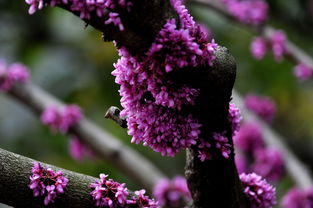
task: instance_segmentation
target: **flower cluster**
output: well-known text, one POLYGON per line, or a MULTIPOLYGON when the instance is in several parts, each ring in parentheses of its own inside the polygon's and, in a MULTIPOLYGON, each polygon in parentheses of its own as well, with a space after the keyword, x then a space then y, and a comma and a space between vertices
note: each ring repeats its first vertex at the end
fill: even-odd
POLYGON ((90 187, 95 190, 90 193, 95 201, 95 205, 99 207, 106 207, 115 208, 123 206, 126 202, 128 194, 129 194, 126 187, 125 189, 125 184, 121 184, 112 180, 113 179, 107 179, 108 175, 102 174, 100 174, 100 180, 96 181, 96 182, 91 184, 90 187))
POLYGON ((47 205, 52 202, 53 203, 57 196, 63 193, 64 193, 64 189, 67 185, 69 181, 68 179, 64 177, 62 172, 60 171, 56 172, 54 171, 50 168, 45 168, 41 166, 39 162, 34 162, 34 165, 32 169, 32 175, 30 178, 31 181, 28 188, 32 189, 35 197, 40 196, 44 197, 44 204, 47 205))
POLYGON ((41 119, 42 123, 48 126, 54 131, 59 131, 63 133, 67 133, 69 129, 70 128, 79 122, 82 117, 82 115, 81 111, 79 107, 75 105, 69 105, 64 107, 60 112, 56 107, 52 106, 47 107, 43 112, 41 116, 41 119))
POLYGON ((226 7, 229 12, 237 19, 241 22, 245 24, 247 24, 255 26, 263 24, 267 19, 268 7, 268 5, 266 1, 262 0, 250 0, 246 1, 238 0, 221 0, 221 1, 226 7))
POLYGON ((29 14, 34 14, 38 10, 43 8, 47 4, 53 7, 59 4, 65 4, 69 6, 71 10, 75 12, 79 12, 81 19, 90 19, 92 13, 95 13, 99 17, 103 17, 106 15, 106 11, 109 10, 108 19, 104 21, 104 24, 113 24, 119 28, 122 32, 124 29, 124 25, 123 25, 118 13, 117 10, 124 10, 129 11, 133 3, 129 0, 83 0, 85 1, 77 0, 52 0, 48 1, 40 0, 25 0, 26 3, 30 5, 29 14))
POLYGON ((6 62, 0 59, 0 91, 4 91, 5 92, 11 89, 12 86, 16 83, 23 83, 28 81, 29 79, 29 74, 28 70, 24 65, 17 63, 11 64, 9 67, 6 63, 6 62))
POLYGON ((250 201, 251 205, 251 208, 269 208, 273 207, 276 203, 276 191, 274 187, 267 183, 265 179, 262 179, 262 177, 254 173, 248 174, 243 173, 240 175, 240 179, 243 185, 244 191, 245 194, 250 201))
POLYGON ((234 103, 230 103, 229 108, 229 115, 228 117, 229 121, 231 124, 233 135, 234 136, 236 135, 240 128, 241 123, 242 119, 241 112, 240 114, 240 109, 236 107, 234 103))
POLYGON ((269 97, 261 96, 254 94, 250 94, 246 96, 244 102, 245 102, 245 106, 250 110, 254 112, 259 116, 266 121, 270 123, 273 119, 276 112, 276 106, 273 100, 272 101, 269 97))
POLYGON ((272 33, 270 38, 268 39, 264 37, 257 37, 252 41, 250 49, 252 54, 255 59, 260 60, 264 57, 268 49, 271 49, 276 60, 277 62, 282 61, 283 58, 288 52, 286 45, 287 38, 285 34, 282 30, 277 30, 272 33))
POLYGON ((160 207, 157 202, 153 199, 151 199, 147 196, 144 195, 146 191, 143 189, 141 190, 133 192, 135 193, 135 196, 131 197, 131 199, 129 200, 127 200, 127 204, 126 208, 135 208, 139 207, 146 208, 160 208, 160 207))
POLYGON ((189 67, 208 66, 212 65, 214 58, 213 54, 218 45, 213 41, 209 43, 207 41, 207 35, 200 26, 195 23, 185 7, 180 0, 171 0, 172 5, 176 10, 180 18, 180 23, 178 28, 175 19, 169 19, 156 37, 155 41, 147 52, 140 57, 132 57, 125 48, 121 47, 119 50, 121 57, 115 65, 115 70, 111 73, 116 77, 116 81, 120 86, 121 104, 123 108, 120 115, 127 117, 128 134, 132 136, 132 142, 137 143, 142 143, 151 147, 154 151, 161 152, 162 155, 173 156, 181 150, 195 145, 200 147, 201 143, 199 139, 201 125, 193 116, 183 111, 184 106, 194 105, 196 97, 199 95, 199 90, 190 86, 176 82, 171 74, 176 71, 189 67))
POLYGON ((263 140, 262 130, 260 126, 256 123, 245 123, 241 128, 237 135, 234 138, 235 147, 241 152, 236 155, 235 159, 237 168, 239 173, 246 172, 251 170, 254 172, 271 181, 279 181, 283 176, 285 172, 285 169, 283 157, 280 151, 270 148, 266 147, 263 140), (251 164, 247 164, 249 160, 251 164))
POLYGON ((301 63, 297 65, 294 68, 294 75, 300 80, 298 81, 302 81, 302 82, 307 80, 311 78, 313 74, 313 69, 305 64, 301 63))
POLYGON ((313 207, 313 188, 307 189, 308 190, 304 190, 297 188, 293 188, 283 197, 282 202, 282 208, 309 208, 313 207))
POLYGON ((155 197, 158 201, 160 206, 165 207, 177 208, 181 208, 185 204, 191 200, 191 196, 189 190, 187 186, 187 183, 185 178, 180 176, 177 176, 170 180, 166 178, 160 180, 157 184, 154 189, 154 195, 155 197))
POLYGON ((135 195, 128 199, 129 195, 128 189, 126 188, 124 183, 122 184, 116 182, 111 179, 107 179, 108 175, 100 174, 100 179, 89 186, 94 190, 90 193, 93 198, 97 207, 101 207, 118 208, 123 207, 127 208, 136 207, 155 208, 159 208, 156 202, 148 197, 144 195, 146 190, 135 191, 135 195))

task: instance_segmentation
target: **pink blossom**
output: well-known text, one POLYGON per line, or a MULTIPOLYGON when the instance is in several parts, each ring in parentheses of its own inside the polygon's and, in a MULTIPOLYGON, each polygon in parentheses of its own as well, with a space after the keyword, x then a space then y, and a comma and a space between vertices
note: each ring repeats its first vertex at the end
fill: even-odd
POLYGON ((286 37, 285 33, 281 30, 275 30, 271 36, 271 41, 272 49, 274 56, 277 62, 282 61, 284 55, 288 52, 286 46, 287 37, 286 37))
POLYGON ((94 190, 90 193, 93 198, 97 207, 105 207, 116 208, 121 207, 126 204, 127 197, 129 194, 127 188, 125 188, 125 184, 121 184, 112 180, 113 179, 107 179, 108 175, 102 174, 100 174, 100 180, 98 180, 94 183, 93 183, 89 186, 94 190))
POLYGON ((82 161, 83 160, 86 153, 86 149, 85 147, 76 136, 71 136, 69 143, 69 152, 72 157, 73 158, 78 161, 82 161))
POLYGON ((242 120, 242 115, 241 117, 240 109, 236 107, 234 103, 230 103, 229 108, 229 113, 228 117, 229 121, 231 124, 233 135, 234 136, 238 132, 240 128, 240 124, 242 120))
POLYGON ((277 203, 276 200, 276 191, 274 187, 267 183, 267 181, 260 176, 254 173, 248 174, 243 173, 240 175, 240 179, 242 183, 244 190, 244 192, 247 197, 250 201, 251 208, 271 208, 277 203))
POLYGON ((154 195, 158 201, 160 206, 164 207, 181 208, 185 204, 191 200, 191 196, 189 190, 187 186, 187 183, 185 178, 180 176, 175 176, 172 181, 166 178, 160 180, 154 188, 154 195))
POLYGON ((32 169, 32 175, 30 178, 31 181, 28 188, 32 189, 35 197, 42 196, 44 196, 44 203, 46 206, 51 203, 53 203, 57 196, 63 193, 64 193, 64 189, 67 185, 69 180, 62 175, 64 174, 60 171, 56 172, 54 171, 50 168, 45 168, 41 166, 39 162, 34 162, 34 165, 32 169))
POLYGON ((247 123, 243 124, 239 131, 234 138, 234 141, 235 147, 244 152, 251 154, 255 152, 259 149, 263 149, 265 145, 263 139, 262 130, 260 126, 256 123, 247 123))
POLYGON ((255 94, 249 94, 244 98, 245 105, 247 108, 255 113, 259 116, 266 121, 270 123, 273 119, 275 115, 276 111, 276 105, 274 101, 268 97, 264 96, 260 96, 255 94))
POLYGON ((257 150, 254 154, 255 161, 252 167, 254 171, 254 172, 271 181, 277 181, 281 179, 285 172, 284 160, 282 155, 279 151, 275 149, 265 148, 266 149, 261 149, 257 150))
POLYGON ((302 82, 307 80, 311 78, 313 74, 313 69, 306 65, 302 63, 299 64, 294 67, 294 74, 299 80, 300 81, 302 82))
POLYGON ((251 45, 250 49, 252 54, 255 59, 260 60, 265 56, 267 49, 267 42, 265 38, 261 37, 256 37, 251 44, 251 45))

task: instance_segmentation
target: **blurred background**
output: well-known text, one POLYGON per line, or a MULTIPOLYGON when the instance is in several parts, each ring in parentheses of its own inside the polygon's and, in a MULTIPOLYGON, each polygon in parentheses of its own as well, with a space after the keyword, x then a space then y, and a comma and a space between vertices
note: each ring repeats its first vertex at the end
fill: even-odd
MULTIPOLYGON (((104 118, 104 114, 111 105, 120 106, 119 102, 118 85, 114 83, 114 78, 111 74, 113 64, 119 58, 112 43, 105 43, 101 41, 101 34, 97 31, 90 27, 85 28, 84 24, 81 20, 69 13, 58 8, 46 8, 31 16, 27 14, 28 6, 22 1, 0 0, 0 57, 10 63, 18 61, 28 66, 32 76, 32 81, 66 103, 75 103, 83 109, 84 114, 104 129, 113 134, 127 145, 141 152, 170 177, 177 175, 183 175, 185 157, 183 152, 174 158, 162 157, 150 149, 141 145, 130 144, 130 138, 127 134, 126 130, 121 128, 113 122, 104 118)), ((249 30, 233 23, 209 9, 189 4, 190 9, 196 20, 201 22, 210 28, 217 43, 227 47, 237 60, 238 72, 235 87, 242 95, 252 92, 269 96, 277 103, 278 111, 273 123, 273 127, 284 136, 295 152, 313 170, 313 114, 313 81, 308 81, 300 84, 293 75, 292 69, 294 64, 287 60, 277 63, 271 55, 266 56, 264 60, 257 61, 253 59, 249 49, 251 40, 256 35, 249 30)), ((68 138, 60 134, 52 134, 49 128, 42 125, 38 118, 22 105, 4 94, 0 94, 0 147, 28 157, 78 172, 98 177, 99 173, 106 173, 119 182, 125 182, 130 189, 140 189, 135 183, 107 162, 97 159, 87 158, 79 163, 68 155, 68 138)), ((277 0, 269 1, 270 12, 269 25, 286 30, 289 39, 313 56, 313 0, 277 0)), ((287 178, 279 186, 279 190, 284 190, 293 183, 287 178)))

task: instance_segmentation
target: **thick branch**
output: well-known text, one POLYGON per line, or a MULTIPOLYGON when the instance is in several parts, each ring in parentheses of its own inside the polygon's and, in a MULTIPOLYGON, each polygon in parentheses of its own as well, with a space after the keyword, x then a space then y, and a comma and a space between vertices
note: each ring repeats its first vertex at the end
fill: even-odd
MULTIPOLYGON (((75 127, 71 129, 71 132, 78 136, 84 144, 88 145, 91 149, 95 151, 98 156, 109 161, 125 174, 132 178, 137 183, 141 186, 151 191, 155 183, 164 176, 153 164, 138 153, 125 145, 117 139, 94 124, 86 118, 83 118, 75 127)), ((8 94, 24 104, 38 115, 48 106, 63 106, 61 102, 30 82, 29 84, 17 85, 8 94)))
MULTIPOLYGON (((32 190, 28 186, 30 182, 31 170, 32 169, 34 160, 23 156, 12 153, 2 149, 0 149, 0 202, 15 207, 44 207, 43 202, 43 198, 34 198, 32 190)), ((94 182, 96 178, 66 170, 42 163, 45 167, 50 166, 54 171, 60 170, 63 172, 65 177, 69 179, 69 184, 65 189, 65 193, 58 196, 54 203, 48 207, 56 207, 89 208, 95 206, 89 193, 91 190, 89 187, 90 183, 94 182)))
POLYGON ((268 146, 273 147, 279 150, 283 155, 285 162, 286 168, 288 172, 298 186, 304 188, 308 188, 313 186, 313 181, 311 177, 310 172, 306 167, 293 153, 284 142, 284 139, 280 137, 280 135, 272 130, 265 122, 256 116, 253 112, 249 111, 245 108, 242 100, 238 93, 233 92, 233 97, 236 104, 241 110, 243 116, 246 121, 257 121, 261 125, 264 135, 264 139, 268 146))
MULTIPOLYGON (((198 152, 194 149, 188 149, 185 175, 194 200, 193 208, 218 207, 226 207, 230 208, 249 207, 243 195, 243 192, 234 161, 234 153, 233 149, 228 159, 226 159, 217 151, 212 160, 200 161, 198 157, 198 152)), ((228 111, 233 85, 235 80, 236 66, 235 61, 226 48, 219 47, 216 53, 216 59, 212 68, 204 69, 203 74, 194 75, 198 78, 191 77, 197 83, 200 88, 200 95, 195 104, 194 114, 200 121, 202 125, 202 132, 200 136, 208 141, 212 141, 212 132, 227 132, 227 136, 231 145, 233 145, 230 125, 228 119, 228 111)))

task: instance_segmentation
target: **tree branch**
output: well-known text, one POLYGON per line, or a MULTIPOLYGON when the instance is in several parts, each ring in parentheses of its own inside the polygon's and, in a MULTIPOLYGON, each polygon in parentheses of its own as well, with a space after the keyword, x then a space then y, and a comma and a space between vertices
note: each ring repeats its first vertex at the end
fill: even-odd
MULTIPOLYGON (((110 134, 106 132, 86 118, 83 118, 77 125, 69 130, 79 137, 82 141, 85 144, 95 151, 98 156, 110 162, 125 174, 132 178, 137 184, 151 191, 156 183, 162 178, 165 177, 153 164, 138 153, 125 145, 110 134)), ((29 84, 17 85, 10 90, 8 94, 32 110, 35 114, 40 115, 45 108, 52 105, 60 107, 64 105, 63 103, 47 93, 32 83, 27 83, 29 84)))
MULTIPOLYGON (((208 141, 210 140, 213 132, 228 132, 228 140, 232 145, 232 139, 228 117, 228 111, 231 94, 235 78, 235 64, 234 60, 225 48, 219 48, 216 54, 217 58, 213 68, 209 67, 189 68, 187 71, 183 70, 177 74, 181 82, 200 90, 200 94, 197 98, 195 105, 189 109, 195 118, 196 117, 202 125, 201 137, 208 141)), ((194 201, 193 208, 201 208, 210 206, 215 207, 227 207, 231 208, 244 207, 248 207, 243 192, 234 161, 234 151, 230 154, 230 158, 226 159, 220 156, 209 161, 201 162, 195 149, 187 149, 187 156, 186 175, 189 187, 194 201)), ((148 50, 156 35, 161 29, 167 20, 171 18, 178 20, 177 15, 171 5, 169 0, 143 0, 141 1, 135 1, 131 11, 126 13, 121 12, 120 16, 125 27, 125 31, 118 31, 116 27, 103 24, 103 18, 98 18, 96 14, 92 14, 90 19, 84 22, 93 26, 104 33, 104 40, 115 40, 117 43, 117 47, 124 46, 133 55, 142 55, 148 50)), ((77 15, 77 12, 72 12, 66 4, 59 6, 77 15)), ((150 175, 140 169, 141 175, 150 175)), ((77 133, 80 133, 76 126, 77 133)), ((94 148, 98 149, 95 144, 94 148)))
MULTIPOLYGON (((265 39, 270 40, 273 32, 275 32, 273 28, 265 24, 266 25, 255 26, 247 24, 240 22, 229 13, 222 4, 214 0, 189 0, 190 3, 194 3, 208 8, 213 10, 217 12, 229 20, 236 23, 246 27, 247 28, 251 29, 255 32, 264 37, 265 39)), ((286 56, 292 61, 296 63, 303 63, 310 67, 313 71, 313 60, 310 55, 309 55, 294 43, 287 39, 286 44, 286 48, 287 52, 286 56)))
MULTIPOLYGON (((15 207, 43 207, 43 199, 33 197, 33 191, 28 186, 30 182, 31 170, 32 169, 34 160, 2 149, 0 149, 0 202, 15 207)), ((90 194, 91 190, 89 187, 90 183, 95 182, 96 178, 66 170, 50 165, 42 163, 45 167, 49 166, 54 170, 61 170, 64 174, 65 177, 69 179, 69 183, 65 190, 65 194, 59 195, 55 202, 48 207, 90 208, 94 206, 94 203, 90 194)))
MULTIPOLYGON (((267 124, 260 119, 252 112, 246 109, 243 104, 241 97, 235 91, 233 93, 234 100, 236 104, 241 110, 244 118, 248 121, 257 121, 263 128, 264 132, 264 136, 266 143, 270 146, 280 150, 284 156, 286 163, 286 167, 288 172, 294 180, 297 185, 304 188, 309 187, 313 185, 313 181, 309 170, 305 166, 293 153, 283 141, 285 140, 270 128, 267 124)), ((204 6, 216 11, 230 20, 246 27, 252 29, 257 32, 261 35, 269 39, 274 29, 270 27, 265 25, 258 27, 254 27, 250 25, 244 24, 238 21, 220 4, 215 1, 203 0, 188 0, 191 2, 204 6)), ((304 63, 313 68, 313 61, 311 57, 293 43, 291 41, 287 41, 286 46, 289 53, 287 55, 291 60, 297 63, 304 63)))
POLYGON ((283 141, 285 140, 277 133, 272 130, 264 121, 259 118, 252 112, 246 109, 241 98, 237 92, 233 92, 233 97, 236 104, 241 110, 243 116, 246 121, 254 121, 258 122, 261 126, 264 134, 264 139, 268 146, 273 147, 279 150, 283 155, 287 171, 293 179, 297 186, 304 188, 308 188, 313 186, 313 181, 310 172, 306 167, 293 153, 283 141))
MULTIPOLYGON (((92 26, 103 33, 104 40, 109 41, 115 40, 117 42, 117 46, 125 46, 131 54, 135 55, 142 54, 149 49, 157 34, 161 29, 168 19, 173 18, 178 19, 175 11, 171 5, 169 0, 143 0, 139 1, 133 1, 133 5, 130 11, 123 11, 119 12, 124 26, 125 27, 124 31, 121 31, 116 27, 111 24, 108 25, 104 24, 105 20, 109 18, 106 16, 99 18, 95 11, 90 15, 90 19, 84 19, 87 25, 91 25, 92 26)), ((70 12, 79 17, 79 13, 71 10, 70 6, 61 2, 57 6, 62 8, 70 12)))
POLYGON ((248 203, 243 195, 243 192, 234 161, 234 154, 232 136, 230 124, 228 120, 228 114, 229 104, 231 97, 232 90, 235 79, 236 67, 235 61, 226 48, 219 47, 215 54, 216 58, 213 67, 208 69, 199 69, 192 71, 193 75, 188 76, 200 90, 200 94, 196 101, 193 111, 193 115, 197 117, 202 125, 200 137, 208 141, 212 141, 212 133, 227 132, 228 140, 232 146, 232 150, 229 159, 225 158, 217 151, 212 160, 200 161, 198 157, 198 150, 192 149, 187 149, 187 156, 185 172, 189 187, 193 197, 194 203, 193 208, 213 207, 226 207, 230 208, 249 207, 248 203))

